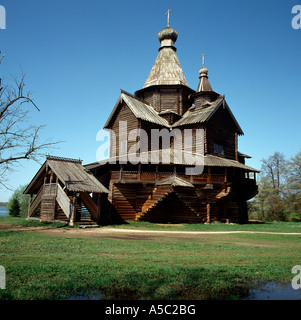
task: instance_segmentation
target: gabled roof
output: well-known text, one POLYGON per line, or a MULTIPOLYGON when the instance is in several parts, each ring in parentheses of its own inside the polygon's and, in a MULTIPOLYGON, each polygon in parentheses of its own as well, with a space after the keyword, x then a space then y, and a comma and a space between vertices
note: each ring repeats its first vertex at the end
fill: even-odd
POLYGON ((171 175, 171 176, 164 178, 156 182, 156 185, 165 185, 176 186, 187 187, 194 188, 194 185, 189 182, 174 175, 171 175))
POLYGON ((219 96, 215 101, 211 102, 206 102, 207 106, 203 108, 199 108, 195 109, 191 108, 188 110, 186 112, 181 119, 176 122, 172 125, 173 128, 185 125, 200 123, 204 123, 210 120, 212 117, 220 107, 224 107, 228 112, 230 116, 233 120, 238 130, 238 134, 244 135, 242 130, 230 109, 225 100, 223 96, 219 96))
POLYGON ((54 173, 69 191, 79 192, 100 193, 109 193, 109 190, 105 187, 92 175, 86 172, 80 161, 72 159, 53 157, 48 157, 40 169, 30 183, 24 192, 26 194, 35 193, 36 189, 36 184, 40 184, 44 177, 48 166, 54 173))
POLYGON ((104 126, 104 128, 109 128, 114 115, 117 111, 119 106, 123 101, 128 106, 137 119, 139 119, 157 124, 166 127, 170 127, 167 121, 159 116, 157 112, 150 106, 144 103, 137 98, 129 94, 124 91, 122 91, 122 92, 109 117, 104 126))

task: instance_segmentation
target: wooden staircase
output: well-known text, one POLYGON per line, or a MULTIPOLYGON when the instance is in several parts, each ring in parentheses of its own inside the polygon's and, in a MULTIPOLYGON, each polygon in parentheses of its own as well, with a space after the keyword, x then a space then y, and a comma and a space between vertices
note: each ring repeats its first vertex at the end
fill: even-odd
POLYGON ((145 202, 142 207, 140 212, 136 215, 136 219, 134 220, 138 221, 146 215, 150 210, 156 206, 165 199, 166 196, 172 191, 172 187, 168 186, 158 186, 158 187, 154 189, 152 193, 149 197, 145 202))
POLYGON ((97 211, 98 211, 97 205, 95 203, 88 193, 80 193, 80 197, 81 203, 82 204, 76 203, 76 211, 79 213, 80 217, 80 221, 77 222, 78 225, 85 228, 88 227, 98 227, 97 221, 98 217, 97 211))
POLYGON ((28 218, 29 218, 34 215, 35 211, 41 206, 41 200, 44 190, 43 186, 39 191, 35 198, 33 200, 30 204, 30 206, 28 214, 28 218))

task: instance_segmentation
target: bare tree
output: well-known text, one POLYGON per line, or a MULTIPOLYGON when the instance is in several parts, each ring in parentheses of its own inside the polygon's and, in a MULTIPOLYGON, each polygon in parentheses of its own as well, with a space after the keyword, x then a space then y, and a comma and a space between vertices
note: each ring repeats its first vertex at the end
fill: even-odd
POLYGON ((271 156, 267 159, 263 159, 262 162, 262 171, 266 176, 269 181, 272 185, 273 189, 276 193, 278 197, 281 192, 283 193, 282 182, 285 177, 286 169, 285 171, 286 162, 285 158, 283 154, 278 152, 275 152, 273 156, 271 156))
MULTIPOLYGON (((29 125, 29 112, 33 109, 37 111, 41 111, 39 109, 30 96, 31 95, 30 91, 25 93, 24 89, 25 84, 24 80, 26 75, 22 74, 21 79, 15 79, 12 84, 8 84, 3 87, 2 88, 0 79, 0 185, 9 189, 7 182, 7 175, 19 165, 21 160, 33 160, 38 162, 43 157, 53 148, 59 143, 48 140, 41 142, 39 140, 39 134, 41 130, 45 125, 29 125)), ((4 56, 0 58, 1 63, 4 56)))

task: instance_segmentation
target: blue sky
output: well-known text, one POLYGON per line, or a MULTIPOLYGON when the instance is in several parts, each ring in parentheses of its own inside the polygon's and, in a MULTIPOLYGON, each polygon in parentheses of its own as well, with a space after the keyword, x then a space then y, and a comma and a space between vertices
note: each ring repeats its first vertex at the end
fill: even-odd
MULTIPOLYGON (((122 0, 98 1, 94 0, 76 1, 0 0, 0 4, 6 8, 6 30, 0 30, 0 50, 6 55, 0 67, 0 76, 4 79, 11 75, 20 75, 22 69, 26 76, 26 88, 32 91, 32 97, 42 111, 31 110, 31 124, 47 124, 41 135, 41 139, 65 140, 53 154, 60 156, 82 159, 84 164, 96 161, 96 151, 101 142, 96 142, 96 134, 103 126, 119 96, 121 88, 132 93, 142 88, 156 58, 160 44, 157 37, 158 32, 166 26, 165 12, 171 7, 170 24, 179 34, 176 44, 178 56, 190 88, 196 89, 198 84, 198 71, 201 66, 201 53, 207 53, 205 65, 209 70, 209 79, 213 90, 226 95, 226 100, 245 134, 239 138, 239 150, 252 156, 247 164, 260 170, 262 160, 277 151, 283 152, 288 158, 300 151, 301 85, 301 29, 295 31, 290 24, 294 15, 290 12, 294 5, 301 4, 301 0, 282 0, 278 1, 262 0, 242 1, 236 0, 136 1, 122 0)), ((26 160, 18 170, 10 176, 9 184, 15 188, 30 181, 41 165, 26 160)), ((0 188, 0 201, 7 201, 12 192, 0 188)))

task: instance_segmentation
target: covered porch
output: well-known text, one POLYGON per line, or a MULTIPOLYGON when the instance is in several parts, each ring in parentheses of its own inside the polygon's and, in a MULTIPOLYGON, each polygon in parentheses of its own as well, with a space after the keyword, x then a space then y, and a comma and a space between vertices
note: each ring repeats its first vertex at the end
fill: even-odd
POLYGON ((77 224, 86 225, 101 224, 104 219, 104 213, 101 209, 101 203, 103 199, 109 191, 91 174, 87 173, 79 160, 48 156, 45 162, 30 183, 24 192, 26 194, 30 194, 30 200, 28 214, 28 219, 38 219, 41 221, 56 221, 65 222, 73 226, 77 224))

